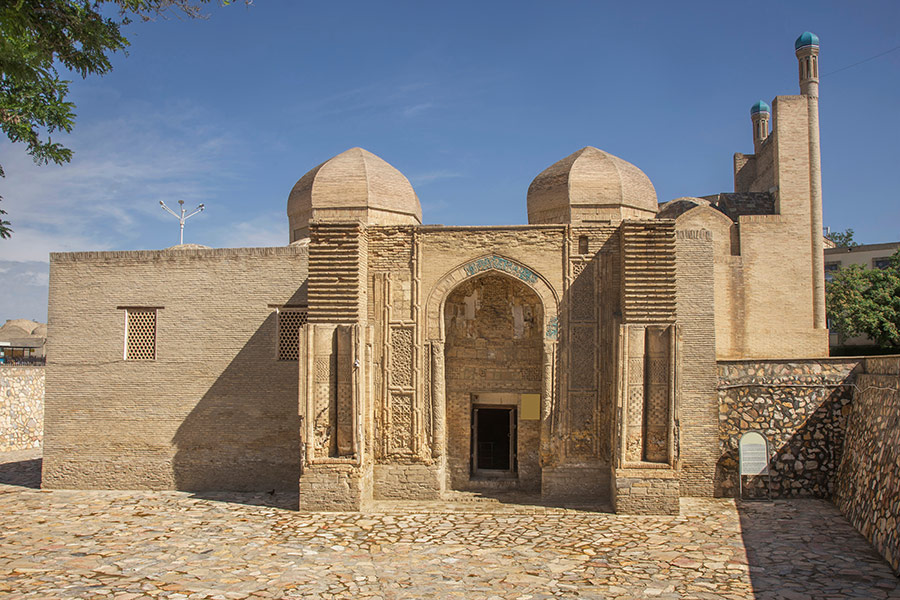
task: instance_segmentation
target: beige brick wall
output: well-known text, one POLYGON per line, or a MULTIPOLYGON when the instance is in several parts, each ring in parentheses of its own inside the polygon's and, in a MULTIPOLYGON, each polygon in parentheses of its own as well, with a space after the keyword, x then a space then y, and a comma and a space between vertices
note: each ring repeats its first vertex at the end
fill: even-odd
POLYGON ((440 470, 424 465, 392 464, 375 464, 373 471, 373 491, 375 500, 426 500, 439 498, 443 487, 441 479, 444 475, 440 470))
POLYGON ((814 327, 813 264, 811 230, 809 105, 806 96, 778 96, 773 103, 773 132, 755 157, 736 155, 735 192, 776 191, 776 215, 746 215, 739 217, 739 256, 716 249, 716 306, 718 359, 777 359, 797 357, 820 357, 828 355, 828 331, 814 327))
MULTIPOLYGON (((553 481, 571 480, 568 484, 607 493, 615 357, 611 351, 619 296, 618 253, 619 238, 614 227, 568 229, 564 226, 549 226, 464 228, 435 226, 418 228, 369 227, 369 319, 375 326, 377 340, 374 348, 376 403, 379 439, 374 440, 379 463, 429 462, 428 456, 391 453, 388 447, 398 438, 401 447, 414 442, 403 432, 391 433, 412 421, 414 433, 423 432, 422 446, 428 451, 432 440, 430 357, 421 342, 444 337, 445 313, 437 309, 463 279, 447 286, 445 277, 474 260, 486 256, 502 256, 526 266, 542 279, 543 301, 550 309, 535 330, 538 342, 555 316, 559 318, 553 329, 567 327, 569 305, 579 305, 573 317, 581 329, 593 331, 588 348, 578 351, 578 365, 592 355, 590 373, 581 373, 593 382, 573 393, 566 388, 568 346, 561 342, 553 408, 552 467, 576 467, 576 478, 561 472, 553 481), (392 331, 399 327, 411 327, 415 319, 413 360, 409 383, 411 419, 401 414, 408 404, 393 402, 390 377, 394 359, 385 358, 392 331), (596 281, 573 296, 565 284, 576 279, 596 281), (581 440, 588 433, 587 445, 571 442, 575 429, 581 440), (585 252, 576 251, 584 235, 587 248, 585 252), (591 262, 591 257, 599 251, 604 258, 591 262), (385 327, 384 318, 392 320, 389 328, 385 327), (603 326, 608 336, 600 340, 603 326)), ((450 473, 455 473, 453 486, 468 487, 470 392, 503 391, 516 394, 542 392, 542 348, 536 342, 534 348, 524 348, 521 341, 512 349, 509 340, 471 340, 473 347, 454 346, 449 338, 446 346, 447 400, 447 429, 452 452, 450 473), (528 362, 522 369, 512 364, 511 377, 499 377, 478 353, 502 356, 507 363, 528 362), (454 359, 469 360, 486 373, 483 380, 454 378, 454 359), (453 389, 455 381, 467 389, 453 389), (456 356, 467 352, 475 357, 456 356)), ((520 479, 525 486, 537 485, 540 425, 536 422, 519 422, 520 479)), ((570 340, 568 333, 559 339, 570 340)))
POLYGON ((734 164, 735 168, 735 192, 766 192, 776 185, 776 172, 774 160, 777 145, 775 141, 777 134, 777 128, 763 144, 758 153, 754 155, 735 154, 734 164))
POLYGON ((679 499, 680 495, 679 480, 677 472, 668 470, 641 469, 625 469, 616 471, 615 483, 616 489, 613 495, 614 510, 618 513, 650 515, 657 514, 678 514, 680 506, 679 499))
POLYGON ((744 343, 735 349, 736 356, 724 356, 721 352, 719 358, 766 358, 819 357, 828 355, 827 329, 814 330, 809 222, 796 216, 772 215, 740 217, 743 311, 731 312, 732 325, 744 343), (738 320, 742 312, 743 320, 738 320))
POLYGON ((715 465, 718 454, 718 402, 716 389, 714 293, 713 242, 710 231, 676 231, 677 316, 679 325, 680 349, 678 378, 680 382, 680 404, 678 409, 680 438, 681 486, 682 494, 692 496, 712 496, 714 489, 715 465))
MULTIPOLYGON (((367 231, 369 243, 369 322, 374 326, 375 342, 373 350, 375 399, 373 404, 378 433, 373 441, 378 464, 375 470, 376 494, 381 497, 398 493, 388 486, 408 487, 407 492, 420 495, 419 486, 399 465, 421 463, 436 473, 439 465, 432 462, 433 425, 430 369, 431 353, 425 342, 444 338, 442 302, 454 293, 453 287, 436 291, 437 284, 460 265, 486 255, 498 255, 518 261, 560 287, 565 226, 528 227, 464 228, 448 227, 369 227, 367 231), (398 465, 398 469, 384 469, 390 463, 398 465), (425 308, 433 305, 435 309, 431 314, 425 308)), ((546 323, 538 297, 512 273, 506 276, 494 274, 500 287, 489 285, 487 305, 500 298, 496 290, 516 287, 529 301, 521 307, 530 317, 527 340, 513 338, 513 301, 502 316, 491 307, 489 322, 499 320, 496 332, 481 339, 446 332, 446 427, 453 484, 460 488, 468 487, 471 393, 500 391, 515 394, 540 392, 543 329, 546 323)), ((519 427, 519 472, 524 484, 534 486, 539 479, 539 421, 525 421, 519 427)))
POLYGON ((537 226, 483 227, 476 228, 424 227, 420 229, 423 262, 422 277, 422 287, 426 297, 440 278, 457 266, 485 255, 499 255, 517 260, 548 280, 549 285, 559 292, 563 286, 563 266, 561 260, 566 232, 566 226, 537 226))
POLYGON ((306 303, 307 249, 281 246, 277 248, 51 254, 49 325, 43 483, 47 488, 107 488, 211 490, 296 490, 299 469, 298 363, 277 361, 275 305, 306 303), (156 361, 123 361, 124 306, 158 307, 156 361))

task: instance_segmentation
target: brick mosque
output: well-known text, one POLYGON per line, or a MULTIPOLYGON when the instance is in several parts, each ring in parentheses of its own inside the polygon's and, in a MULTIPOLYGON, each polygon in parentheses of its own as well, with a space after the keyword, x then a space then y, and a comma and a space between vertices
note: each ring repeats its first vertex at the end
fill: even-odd
POLYGON ((679 496, 714 496, 720 449, 717 361, 827 356, 818 111, 818 38, 806 32, 795 44, 802 92, 752 106, 753 153, 734 156, 734 192, 658 202, 653 184, 637 166, 595 147, 583 148, 544 169, 527 188, 528 225, 478 227, 424 225, 417 195, 405 175, 371 152, 355 147, 319 165, 300 178, 288 197, 289 244, 282 247, 221 249, 181 245, 167 250, 51 254, 43 487, 62 488, 299 491, 300 509, 360 510, 376 499, 433 499, 454 490, 523 492, 548 498, 589 497, 607 500, 621 513, 677 513, 679 496))

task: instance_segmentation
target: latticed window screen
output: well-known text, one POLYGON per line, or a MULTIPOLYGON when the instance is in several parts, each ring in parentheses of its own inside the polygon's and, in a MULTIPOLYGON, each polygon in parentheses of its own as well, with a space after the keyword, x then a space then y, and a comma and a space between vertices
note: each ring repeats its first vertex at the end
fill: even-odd
POLYGON ((302 327, 306 325, 307 321, 307 310, 281 309, 278 312, 278 359, 285 361, 296 361, 299 357, 299 333, 302 327))
POLYGON ((125 360, 156 360, 156 331, 157 313, 156 309, 126 309, 126 329, 125 360))

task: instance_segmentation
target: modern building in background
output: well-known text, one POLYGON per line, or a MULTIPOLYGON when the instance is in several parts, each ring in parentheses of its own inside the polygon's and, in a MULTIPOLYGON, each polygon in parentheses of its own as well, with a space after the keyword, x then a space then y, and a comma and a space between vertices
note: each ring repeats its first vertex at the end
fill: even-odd
POLYGON ((44 364, 47 330, 47 325, 27 319, 6 320, 4 325, 0 327, 0 364, 14 365, 19 364, 44 364))
MULTIPOLYGON (((858 265, 870 269, 876 269, 885 268, 889 263, 890 257, 900 250, 900 242, 876 244, 864 244, 853 247, 833 247, 824 249, 824 258, 825 279, 829 280, 842 269, 852 265, 858 265)), ((858 336, 841 341, 837 333, 830 333, 830 347, 835 348, 851 349, 855 347, 862 349, 874 346, 872 339, 867 336, 858 336)), ((840 353, 847 354, 843 349, 840 353)))
POLYGON ((826 276, 826 280, 830 280, 834 273, 850 265, 858 265, 871 269, 880 269, 888 266, 890 257, 900 250, 900 242, 876 244, 863 244, 853 247, 834 247, 825 249, 825 260, 824 265, 826 276))
POLYGON ((720 450, 717 360, 827 356, 818 123, 818 38, 806 32, 796 43, 801 93, 752 107, 754 153, 734 155, 734 191, 658 203, 654 186, 640 168, 599 148, 584 147, 538 173, 527 190, 528 225, 457 227, 423 225, 418 197, 405 175, 372 153, 354 147, 301 176, 287 199, 289 244, 283 247, 223 249, 181 246, 159 251, 57 253, 51 255, 43 485, 52 488, 299 490, 300 507, 313 510, 361 509, 374 499, 435 499, 450 491, 517 490, 550 498, 585 497, 610 500, 620 513, 674 513, 680 496, 713 496, 720 450))

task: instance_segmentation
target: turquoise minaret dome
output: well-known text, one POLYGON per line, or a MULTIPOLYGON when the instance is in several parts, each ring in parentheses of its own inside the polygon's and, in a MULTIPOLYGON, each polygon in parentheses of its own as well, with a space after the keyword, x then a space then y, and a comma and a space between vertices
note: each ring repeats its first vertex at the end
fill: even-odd
POLYGON ((760 100, 753 104, 750 111, 752 116, 759 113, 771 113, 770 107, 765 101, 760 100))
POLYGON ((807 31, 800 35, 795 42, 795 50, 798 50, 803 47, 810 46, 819 46, 819 39, 817 35, 811 32, 807 31))

